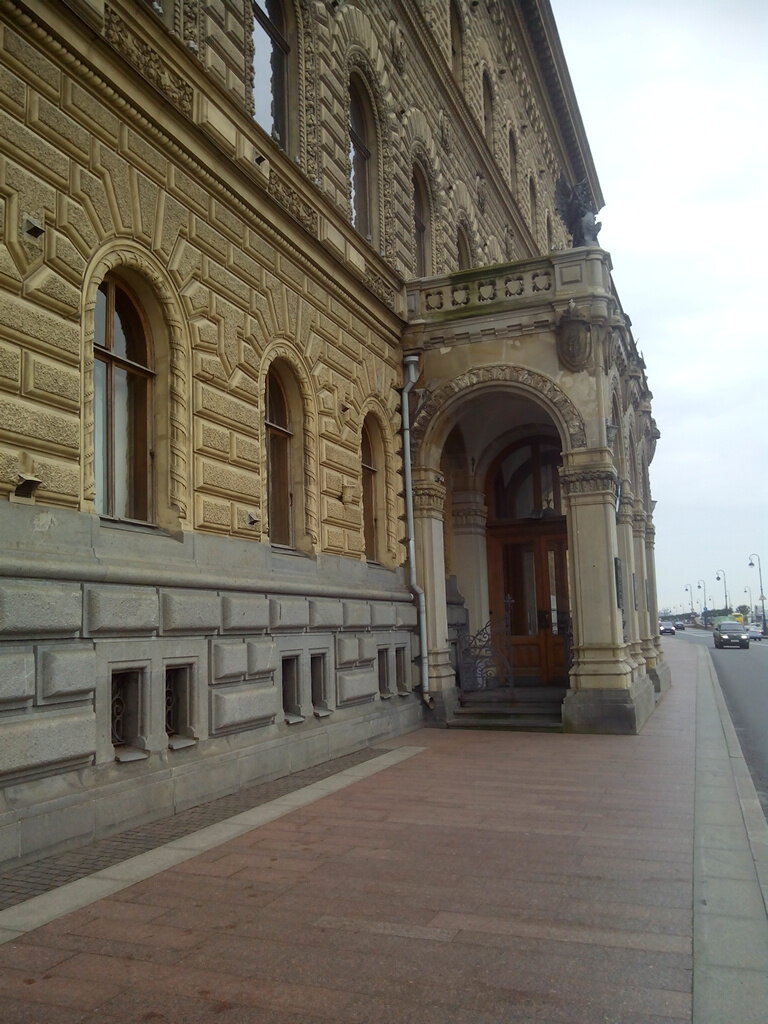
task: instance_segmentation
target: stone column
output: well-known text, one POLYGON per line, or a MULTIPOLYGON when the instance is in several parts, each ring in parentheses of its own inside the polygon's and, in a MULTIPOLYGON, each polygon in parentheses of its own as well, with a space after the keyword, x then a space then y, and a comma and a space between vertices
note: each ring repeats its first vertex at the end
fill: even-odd
POLYGON ((617 582, 626 588, 626 572, 617 572, 618 542, 616 527, 616 503, 617 477, 608 447, 566 452, 561 475, 568 524, 569 558, 574 640, 570 690, 563 704, 563 726, 568 731, 615 733, 638 733, 655 706, 653 686, 647 678, 633 679, 633 665, 628 647, 624 642, 621 612, 618 601, 617 582))
POLYGON ((639 611, 643 603, 644 578, 638 568, 634 547, 633 528, 634 499, 627 480, 623 480, 617 519, 617 533, 619 552, 624 572, 624 639, 629 646, 631 658, 636 668, 642 669, 645 661, 642 650, 639 622, 639 611))
POLYGON ((638 576, 642 582, 640 598, 639 621, 641 643, 648 671, 652 671, 656 664, 658 652, 653 642, 653 638, 657 631, 656 626, 658 619, 652 617, 649 605, 650 599, 651 583, 649 579, 646 561, 646 515, 642 508, 642 502, 638 499, 635 504, 632 521, 634 547, 638 576))
POLYGON ((441 473, 437 469, 419 468, 413 474, 414 522, 417 579, 425 594, 427 643, 430 689, 438 706, 438 715, 445 702, 440 695, 455 688, 455 673, 450 661, 446 594, 443 519, 446 491, 441 473))
POLYGON ((647 589, 649 604, 648 614, 652 629, 652 643, 656 658, 655 665, 650 673, 657 692, 664 693, 671 686, 671 673, 669 667, 664 658, 660 638, 657 627, 658 621, 658 606, 655 563, 655 529, 650 511, 646 516, 645 531, 645 552, 647 589))
POLYGON ((459 590, 464 598, 468 614, 470 635, 479 631, 489 620, 489 603, 486 540, 487 509, 483 493, 475 491, 456 491, 453 496, 454 572, 459 590))

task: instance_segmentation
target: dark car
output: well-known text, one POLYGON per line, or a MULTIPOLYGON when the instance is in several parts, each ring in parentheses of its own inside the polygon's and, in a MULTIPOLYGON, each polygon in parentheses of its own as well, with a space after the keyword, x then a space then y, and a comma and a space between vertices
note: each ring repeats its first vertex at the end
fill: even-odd
POLYGON ((741 623, 733 621, 723 621, 716 626, 713 632, 714 646, 719 649, 726 647, 732 647, 749 648, 750 642, 749 635, 746 627, 741 623))
POLYGON ((659 622, 659 635, 675 635, 675 627, 672 623, 668 622, 659 622))
POLYGON ((684 631, 686 627, 684 622, 680 621, 674 623, 675 629, 679 631, 684 631))

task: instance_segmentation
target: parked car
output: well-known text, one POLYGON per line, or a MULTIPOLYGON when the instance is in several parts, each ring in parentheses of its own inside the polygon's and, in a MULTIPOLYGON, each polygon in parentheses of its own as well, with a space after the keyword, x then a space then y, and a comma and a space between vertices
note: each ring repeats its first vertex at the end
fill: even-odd
POLYGON ((680 631, 684 631, 686 627, 684 622, 680 621, 674 623, 674 626, 676 630, 680 631))
POLYGON ((748 648, 750 641, 747 628, 744 624, 733 621, 721 621, 714 629, 713 634, 714 646, 719 649, 726 647, 733 647, 748 648))
POLYGON ((668 622, 659 622, 659 635, 670 635, 674 636, 676 631, 675 627, 672 623, 668 622))
POLYGON ((760 623, 750 623, 747 629, 748 636, 750 641, 755 640, 762 641, 763 636, 762 631, 762 627, 760 623))

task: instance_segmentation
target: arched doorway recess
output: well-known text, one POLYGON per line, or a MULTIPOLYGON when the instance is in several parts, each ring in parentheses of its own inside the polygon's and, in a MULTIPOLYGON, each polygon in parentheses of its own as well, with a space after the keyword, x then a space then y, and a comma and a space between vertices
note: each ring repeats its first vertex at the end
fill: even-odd
POLYGON ((549 409, 544 398, 510 381, 484 380, 455 393, 433 419, 420 440, 416 478, 416 528, 422 554, 420 572, 433 625, 430 664, 434 679, 451 677, 462 691, 508 691, 514 687, 558 690, 553 699, 561 700, 567 687, 571 646, 567 522, 560 490, 560 469, 567 429, 556 407, 549 409), (447 637, 445 658, 438 651, 441 637, 447 637), (478 650, 482 664, 471 664, 478 650))

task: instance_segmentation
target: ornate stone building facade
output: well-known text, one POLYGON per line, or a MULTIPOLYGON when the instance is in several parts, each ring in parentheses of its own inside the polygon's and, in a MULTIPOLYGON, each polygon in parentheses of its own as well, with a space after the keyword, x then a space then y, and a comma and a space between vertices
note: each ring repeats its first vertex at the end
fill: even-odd
POLYGON ((644 368, 611 280, 610 256, 598 247, 594 217, 602 199, 548 3, 542 0, 0 0, 0 861, 31 856, 209 799, 431 722, 451 723, 461 703, 535 693, 555 707, 566 730, 639 731, 668 679, 657 639, 649 467, 657 435, 644 368), (484 631, 486 672, 471 640, 484 631))

